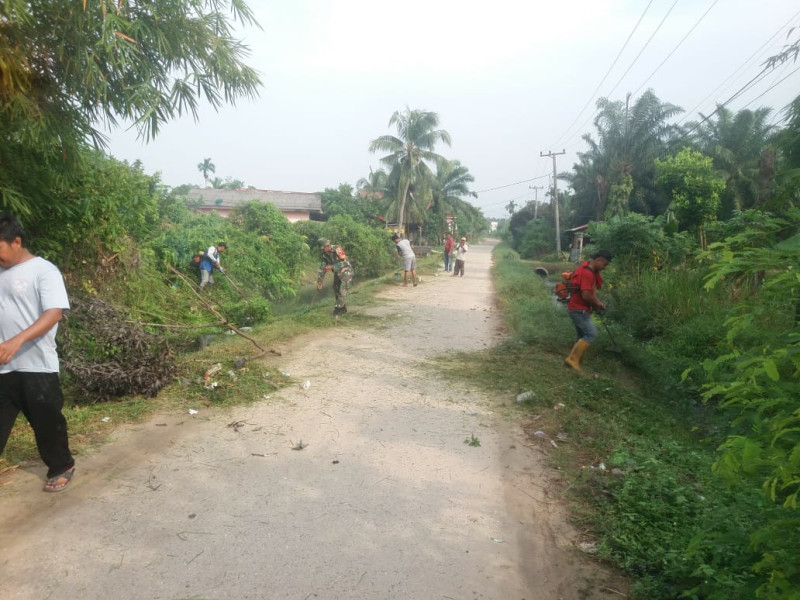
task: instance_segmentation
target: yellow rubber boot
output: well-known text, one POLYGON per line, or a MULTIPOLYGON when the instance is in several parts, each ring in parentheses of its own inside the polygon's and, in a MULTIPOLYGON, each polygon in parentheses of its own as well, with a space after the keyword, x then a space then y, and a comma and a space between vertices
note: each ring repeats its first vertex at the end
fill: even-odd
POLYGON ((580 364, 583 356, 591 344, 582 339, 581 339, 576 342, 569 355, 564 361, 565 365, 570 367, 575 370, 580 370, 580 364))

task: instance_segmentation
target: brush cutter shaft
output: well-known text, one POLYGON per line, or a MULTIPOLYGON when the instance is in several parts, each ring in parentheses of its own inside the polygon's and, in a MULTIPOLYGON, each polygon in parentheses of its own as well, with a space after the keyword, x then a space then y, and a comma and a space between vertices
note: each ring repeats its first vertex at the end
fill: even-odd
POLYGON ((620 348, 610 331, 605 321, 600 315, 598 312, 598 317, 601 322, 615 347, 614 349, 616 350, 620 350, 620 348))

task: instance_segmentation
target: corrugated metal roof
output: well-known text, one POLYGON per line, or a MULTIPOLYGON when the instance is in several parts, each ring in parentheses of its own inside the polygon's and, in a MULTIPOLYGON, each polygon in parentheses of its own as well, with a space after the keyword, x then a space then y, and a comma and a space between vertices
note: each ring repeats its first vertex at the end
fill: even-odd
POLYGON ((321 193, 292 192, 250 189, 235 189, 193 188, 186 194, 189 199, 202 201, 201 207, 234 208, 239 205, 255 200, 264 203, 269 203, 281 210, 297 210, 315 212, 322 212, 322 206, 321 193))

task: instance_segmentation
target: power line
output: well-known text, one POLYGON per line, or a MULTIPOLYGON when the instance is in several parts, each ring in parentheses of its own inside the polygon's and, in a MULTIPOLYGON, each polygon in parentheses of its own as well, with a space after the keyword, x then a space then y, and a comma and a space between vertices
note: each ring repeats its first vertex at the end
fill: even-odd
POLYGON ((653 2, 653 0, 650 1, 631 32, 611 65, 581 110, 578 115, 561 136, 552 146, 555 147, 559 145, 561 141, 565 138, 575 124, 580 118, 591 103, 613 69, 616 65, 619 59, 641 23, 653 2))
MULTIPOLYGON (((675 1, 664 16, 645 44, 620 78, 611 90, 606 94, 606 98, 610 97, 631 69, 636 63, 662 26, 671 13, 678 1, 676 0, 675 1)), ((589 119, 588 119, 581 125, 580 129, 584 128, 592 121, 599 111, 596 110, 589 119)), ((579 143, 577 143, 569 147, 574 147, 579 143)))
POLYGON ((760 95, 753 99, 747 104, 743 108, 745 108, 754 102, 759 99, 778 85, 799 71, 800 71, 800 67, 797 68, 777 82, 772 85, 760 95))
POLYGON ((612 89, 605 97, 609 97, 622 81, 638 60, 662 26, 671 13, 678 1, 676 0, 669 9, 640 51, 612 89))
POLYGON ((719 0, 714 0, 710 6, 696 22, 667 56, 648 77, 633 93, 634 97, 661 68, 678 49, 699 25, 719 0))
POLYGON ((541 179, 549 175, 540 176, 500 186, 477 191, 474 193, 482 193, 510 187, 524 183, 527 183, 539 179, 541 179))
POLYGON ((736 74, 747 66, 757 55, 762 54, 767 45, 769 44, 800 15, 800 11, 798 11, 757 49, 719 85, 693 108, 685 113, 685 116, 675 124, 679 125, 692 115, 712 96, 727 84, 736 74))

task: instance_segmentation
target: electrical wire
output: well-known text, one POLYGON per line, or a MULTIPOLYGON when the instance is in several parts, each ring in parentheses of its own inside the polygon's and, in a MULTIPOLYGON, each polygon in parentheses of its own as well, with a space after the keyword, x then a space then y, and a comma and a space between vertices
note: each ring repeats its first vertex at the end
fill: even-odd
POLYGON ((539 179, 541 179, 548 176, 546 175, 540 176, 524 180, 517 182, 486 189, 482 190, 475 191, 475 193, 482 193, 510 187, 524 183, 527 183, 539 179))
POLYGON ((743 106, 741 110, 745 109, 751 104, 762 97, 767 93, 797 72, 800 71, 800 67, 798 67, 765 90, 764 92, 750 101, 750 102, 743 106))
POLYGON ((612 89, 605 95, 609 98, 641 56, 644 51, 661 28, 666 20, 668 18, 678 1, 676 0, 669 9, 640 51, 612 89))
POLYGON ((707 10, 703 14, 690 29, 666 57, 653 71, 647 78, 632 94, 634 97, 640 91, 661 68, 700 24, 719 0, 714 0, 707 10))
POLYGON ((574 120, 556 142, 550 145, 552 147, 557 147, 560 143, 569 133, 591 103, 595 98, 597 93, 605 82, 632 38, 648 11, 654 0, 650 0, 619 52, 614 60, 584 106, 574 120))
POLYGON ((699 108, 705 104, 707 100, 725 86, 737 73, 743 69, 758 55, 763 55, 767 46, 800 15, 800 11, 798 11, 782 26, 756 50, 719 85, 693 108, 685 113, 685 116, 675 124, 679 125, 696 113, 699 108))
MULTIPOLYGON (((631 69, 636 63, 662 26, 671 13, 678 1, 679 0, 675 0, 647 41, 614 86, 605 96, 606 98, 610 97, 631 69)), ((583 129, 595 118, 599 111, 597 109, 589 119, 588 119, 581 125, 579 129, 583 129)), ((578 141, 570 147, 576 147, 579 143, 578 141)))

